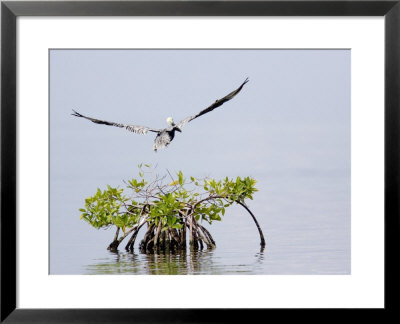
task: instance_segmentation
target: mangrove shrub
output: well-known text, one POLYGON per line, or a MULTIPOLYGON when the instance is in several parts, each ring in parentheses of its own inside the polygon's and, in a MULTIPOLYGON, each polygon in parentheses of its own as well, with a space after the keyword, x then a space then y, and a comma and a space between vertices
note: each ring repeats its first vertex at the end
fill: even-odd
POLYGON ((239 204, 251 215, 259 232, 262 249, 265 245, 265 240, 261 229, 255 217, 246 204, 246 199, 253 199, 253 195, 257 190, 255 186, 256 180, 250 177, 231 179, 227 177, 221 180, 217 180, 210 178, 199 179, 192 177, 186 179, 180 170, 174 178, 170 173, 167 180, 167 176, 160 177, 147 165, 140 164, 138 178, 125 181, 126 189, 109 186, 105 190, 97 189, 95 194, 85 200, 85 208, 81 208, 81 218, 97 229, 115 227, 116 229, 113 241, 109 244, 108 249, 116 251, 123 240, 129 237, 125 246, 126 250, 132 251, 139 231, 146 225, 146 231, 139 245, 140 252, 151 253, 157 251, 173 251, 186 249, 188 240, 191 249, 215 248, 216 244, 210 232, 203 226, 204 222, 211 224, 215 221, 220 221, 225 214, 227 208, 233 204, 239 204))

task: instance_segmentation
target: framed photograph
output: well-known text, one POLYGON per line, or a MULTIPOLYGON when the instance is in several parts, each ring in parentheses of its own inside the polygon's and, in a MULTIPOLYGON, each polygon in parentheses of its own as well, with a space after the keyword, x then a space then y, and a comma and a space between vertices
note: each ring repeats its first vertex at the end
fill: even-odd
POLYGON ((3 1, 1 7, 2 40, 1 119, 2 192, 1 203, 1 322, 183 322, 238 322, 238 315, 263 316, 271 309, 358 309, 395 310, 392 294, 398 285, 393 263, 399 244, 398 172, 399 152, 399 26, 400 4, 396 1, 136 1, 116 2, 44 1, 3 1))

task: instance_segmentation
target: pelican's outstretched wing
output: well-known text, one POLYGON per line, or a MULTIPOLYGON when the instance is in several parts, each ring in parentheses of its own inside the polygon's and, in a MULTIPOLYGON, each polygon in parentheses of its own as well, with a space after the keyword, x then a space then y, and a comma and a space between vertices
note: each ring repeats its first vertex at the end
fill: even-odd
POLYGON ((139 134, 145 134, 149 131, 159 133, 161 130, 149 128, 150 127, 143 126, 131 125, 112 122, 111 122, 100 120, 85 116, 73 110, 73 116, 80 117, 87 119, 93 122, 93 123, 106 125, 119 127, 120 128, 125 128, 129 131, 139 134))
POLYGON ((177 127, 181 128, 186 125, 190 121, 207 113, 222 105, 226 102, 230 100, 239 93, 245 84, 249 81, 247 77, 246 80, 240 85, 241 86, 224 97, 220 99, 215 101, 212 105, 196 114, 197 115, 190 116, 181 121, 177 124, 177 127))

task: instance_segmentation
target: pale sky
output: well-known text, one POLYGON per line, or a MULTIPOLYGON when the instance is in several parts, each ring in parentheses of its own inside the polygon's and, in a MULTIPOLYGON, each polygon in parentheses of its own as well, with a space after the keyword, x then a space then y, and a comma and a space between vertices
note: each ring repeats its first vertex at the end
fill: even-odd
POLYGON ((199 173, 204 172, 204 166, 211 158, 213 167, 206 170, 218 173, 228 169, 234 173, 248 169, 254 172, 276 171, 285 168, 300 170, 309 169, 345 169, 349 167, 350 103, 350 52, 345 50, 222 50, 218 51, 190 50, 126 50, 86 51, 58 50, 51 52, 51 106, 52 144, 52 156, 65 177, 66 172, 92 174, 105 171, 119 159, 117 170, 146 161, 165 167, 199 173), (84 115, 112 121, 164 128, 166 117, 172 116, 176 122, 203 109, 239 86, 247 76, 251 80, 238 96, 218 109, 191 122, 175 138, 169 148, 156 154, 151 150, 155 135, 151 132, 144 136, 134 134, 122 129, 99 125, 69 116, 73 108, 84 115), (88 163, 91 159, 98 160, 95 167, 88 163))

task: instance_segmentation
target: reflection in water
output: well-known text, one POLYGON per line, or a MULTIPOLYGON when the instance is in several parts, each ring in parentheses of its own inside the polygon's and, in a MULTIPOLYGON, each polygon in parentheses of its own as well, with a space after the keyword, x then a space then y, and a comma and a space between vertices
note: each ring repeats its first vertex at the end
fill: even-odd
POLYGON ((255 254, 255 258, 258 264, 262 264, 264 260, 264 248, 261 248, 260 252, 255 254))
MULTIPOLYGON (((228 274, 226 270, 226 265, 220 264, 220 257, 216 256, 214 250, 200 250, 196 251, 181 251, 176 253, 140 254, 133 252, 109 252, 106 258, 95 260, 99 262, 86 267, 86 273, 91 274, 130 274, 171 275, 200 274, 228 274)), ((231 266, 229 273, 234 274, 244 273, 244 274, 252 272, 254 266, 263 263, 264 257, 263 251, 258 252, 260 253, 255 254, 251 264, 247 265, 240 264, 231 266)))

